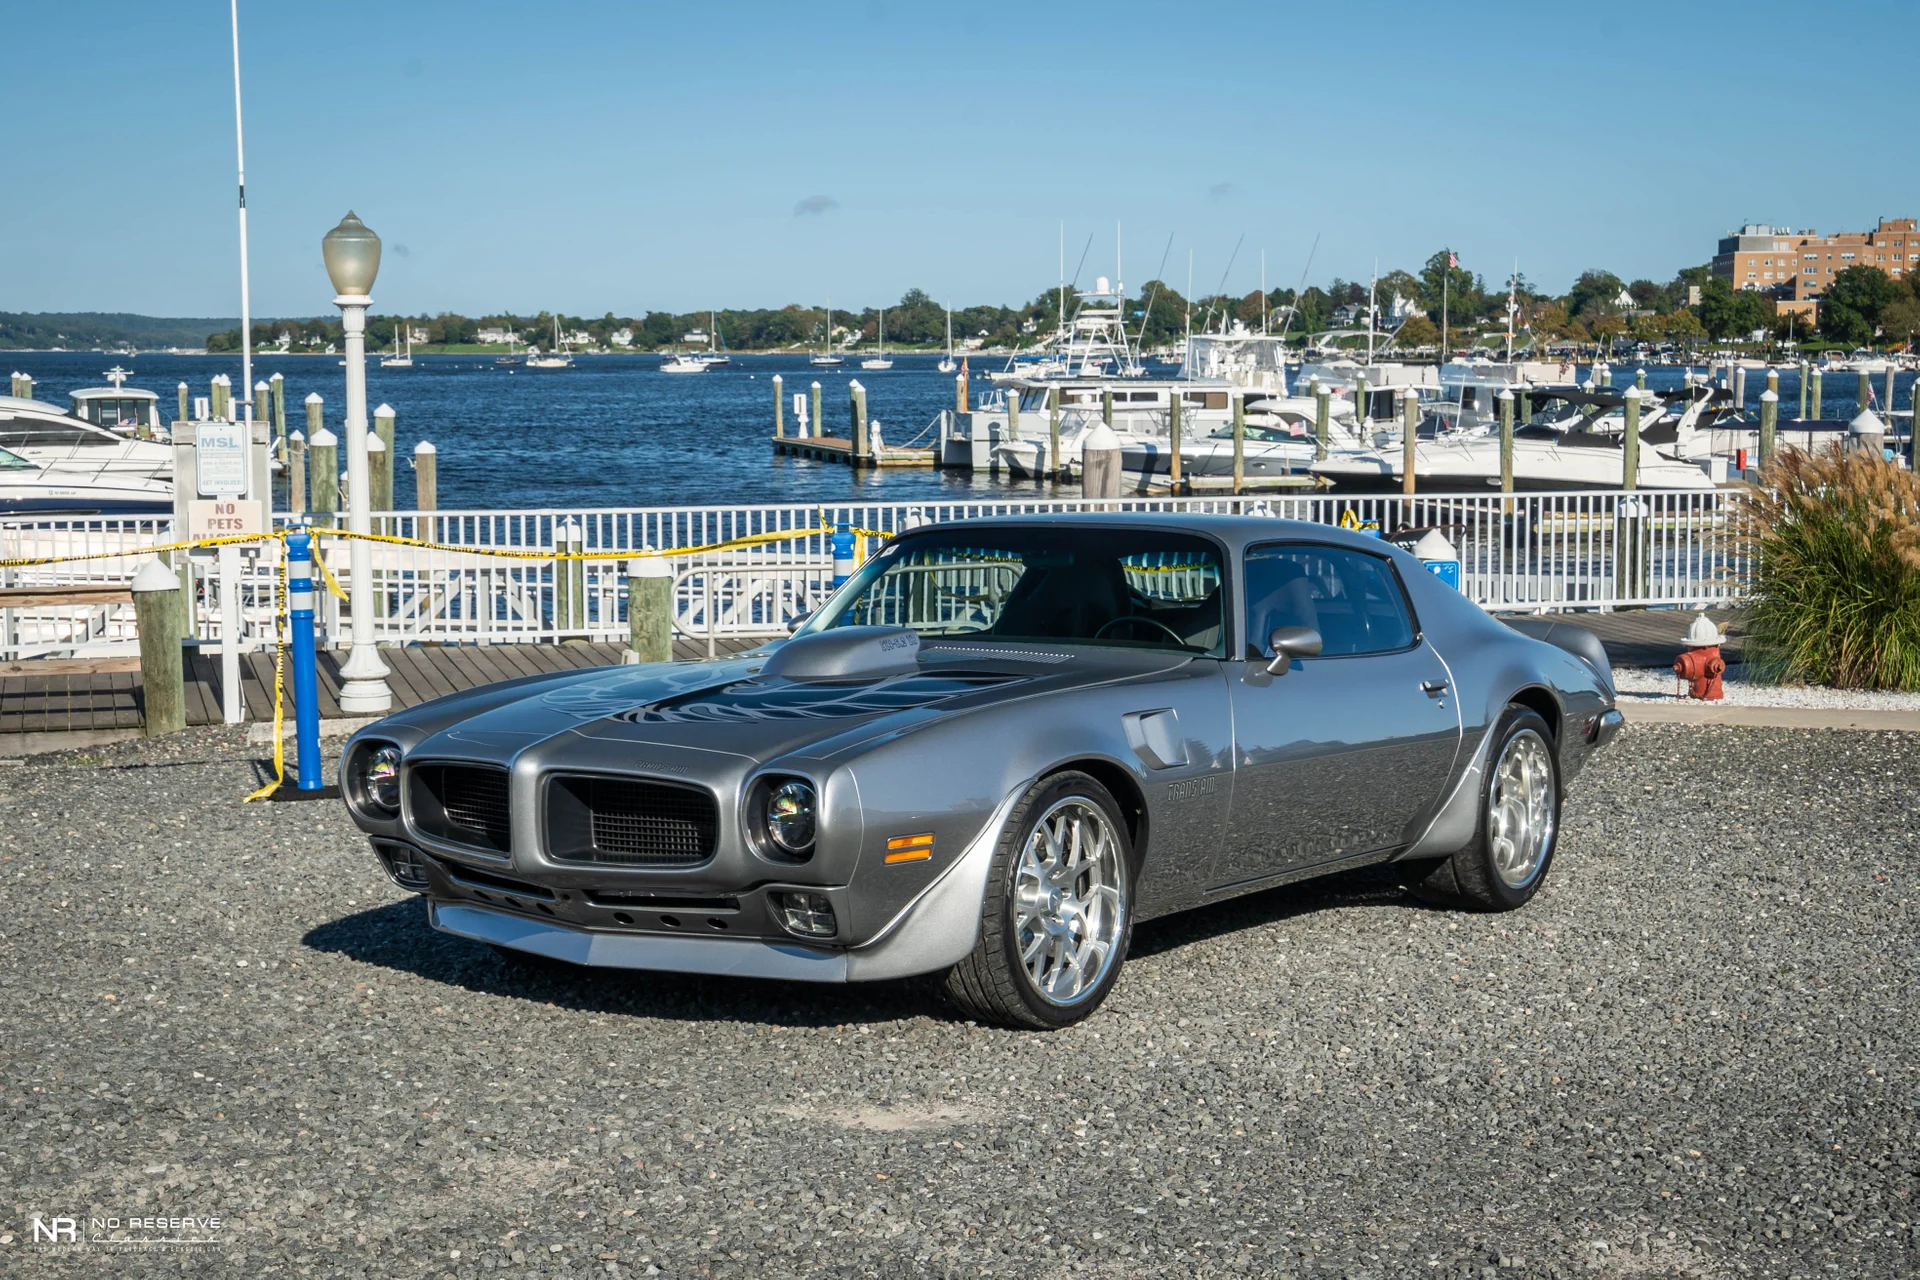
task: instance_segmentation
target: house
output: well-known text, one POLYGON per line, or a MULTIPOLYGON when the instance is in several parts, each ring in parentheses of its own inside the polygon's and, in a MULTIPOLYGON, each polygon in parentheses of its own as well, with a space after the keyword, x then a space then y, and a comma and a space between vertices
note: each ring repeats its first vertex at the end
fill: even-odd
POLYGON ((688 345, 705 345, 708 341, 708 333, 702 328, 696 328, 683 334, 681 342, 688 345))
MULTIPOLYGON (((511 330, 496 326, 478 328, 475 337, 477 342, 483 344, 506 344, 510 339, 517 340, 519 335, 511 330)), ((424 339, 416 338, 416 342, 424 339)))
POLYGON ((623 327, 614 331, 609 337, 610 344, 615 347, 626 348, 632 345, 634 338, 634 334, 631 328, 623 327))
POLYGON ((407 337, 409 342, 415 344, 428 344, 431 340, 431 334, 429 329, 408 324, 407 337))
POLYGON ((569 333, 563 333, 562 337, 564 342, 577 346, 590 346, 594 344, 594 340, 591 334, 584 330, 575 330, 569 333))

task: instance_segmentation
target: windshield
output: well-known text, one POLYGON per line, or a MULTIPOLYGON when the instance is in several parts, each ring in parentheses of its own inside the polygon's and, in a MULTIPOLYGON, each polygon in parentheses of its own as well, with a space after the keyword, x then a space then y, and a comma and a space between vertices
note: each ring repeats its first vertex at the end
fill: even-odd
POLYGON ((884 546, 803 631, 813 633, 839 626, 907 626, 924 637, 977 637, 1005 641, 1071 642, 1180 651, 1223 658, 1220 551, 1199 536, 1167 531, 1064 526, 1030 528, 985 526, 906 535, 884 546))

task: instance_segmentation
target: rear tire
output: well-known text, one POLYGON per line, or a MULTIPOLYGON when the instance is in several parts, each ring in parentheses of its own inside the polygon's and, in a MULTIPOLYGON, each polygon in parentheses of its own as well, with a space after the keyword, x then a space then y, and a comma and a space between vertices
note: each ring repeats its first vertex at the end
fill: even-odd
POLYGON ((1508 706, 1496 725, 1480 796, 1479 819, 1474 839, 1446 859, 1400 864, 1401 885, 1422 899, 1444 905, 1489 912, 1513 910, 1528 903, 1545 880, 1557 848, 1561 799, 1559 765, 1551 729, 1537 712, 1517 704, 1508 706))
POLYGON ((944 975, 944 994, 974 1020, 1022 1029, 1051 1030, 1077 1023, 1098 1008, 1115 984, 1130 941, 1133 864, 1128 828, 1112 795, 1092 776, 1070 770, 1037 782, 1010 812, 988 873, 979 935, 974 951, 944 975))

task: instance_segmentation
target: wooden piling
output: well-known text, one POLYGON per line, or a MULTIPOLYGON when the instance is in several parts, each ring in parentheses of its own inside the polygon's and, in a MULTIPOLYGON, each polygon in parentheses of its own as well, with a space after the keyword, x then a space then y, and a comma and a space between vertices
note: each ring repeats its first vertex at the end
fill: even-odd
POLYGON ((1778 411, 1778 393, 1771 385, 1762 395, 1760 410, 1758 465, 1764 468, 1775 454, 1778 411))
POLYGON ((1243 392, 1237 389, 1230 393, 1233 451, 1232 478, 1232 489, 1235 494, 1243 492, 1245 481, 1245 400, 1243 392))
POLYGON ((627 576, 629 647, 640 663, 672 661, 673 578, 671 567, 663 557, 647 556, 628 561, 627 576))
POLYGON ((825 430, 823 416, 823 391, 821 383, 816 380, 811 383, 811 425, 800 432, 803 437, 809 433, 817 437, 825 435, 825 430))
POLYGON ((1016 386, 1009 386, 1006 390, 1006 400, 1008 419, 1008 439, 1013 442, 1021 439, 1020 406, 1021 390, 1016 386))
POLYGON ((1313 395, 1315 402, 1315 461, 1323 461, 1329 456, 1330 436, 1331 388, 1320 382, 1316 375, 1312 382, 1313 395))
POLYGON ((1113 392, 1111 386, 1102 388, 1102 421, 1110 430, 1113 426, 1113 392))
MULTIPOLYGON (((1884 412, 1890 415, 1894 406, 1896 365, 1890 359, 1885 374, 1884 385, 1883 408, 1884 412)), ((1890 416, 1888 422, 1890 427, 1893 425, 1890 416)))
POLYGON ((1403 494, 1414 495, 1417 489, 1416 474, 1419 414, 1418 397, 1415 388, 1409 386, 1401 392, 1403 484, 1403 494))
POLYGON ((144 706, 144 735, 151 738, 185 729, 182 642, 183 637, 179 579, 173 570, 156 558, 145 563, 131 583, 139 644, 144 706))
POLYGON ((288 509, 291 514, 298 515, 304 512, 307 502, 307 474, 308 466, 306 436, 296 429, 287 437, 288 455, 288 509))
POLYGON ((1813 419, 1820 419, 1822 412, 1822 393, 1823 375, 1819 367, 1814 367, 1810 373, 1810 410, 1802 416, 1809 416, 1813 419))
POLYGON ((968 411, 968 381, 965 374, 956 374, 954 379, 955 385, 955 392, 954 411, 956 415, 965 415, 968 411))
POLYGON ((1067 469, 1061 462, 1059 388, 1050 386, 1047 390, 1047 402, 1049 418, 1049 435, 1048 472, 1055 480, 1066 479, 1067 469))
POLYGON ((391 406, 383 403, 373 411, 373 431, 382 441, 386 451, 388 463, 384 478, 376 481, 371 487, 370 500, 374 510, 390 511, 394 509, 393 475, 395 452, 396 413, 391 406))
POLYGON ((216 375, 210 381, 210 418, 215 421, 224 421, 229 419, 226 402, 225 375, 216 375))
POLYGON ((1511 389, 1503 388, 1496 398, 1499 424, 1500 480, 1502 493, 1512 493, 1514 489, 1514 458, 1515 398, 1511 389))
POLYGON ((856 467, 870 464, 866 394, 864 386, 856 379, 849 382, 852 450, 850 462, 856 467))
POLYGON ((269 380, 269 394, 274 434, 276 438, 283 440, 288 436, 285 412, 285 397, 284 376, 276 371, 269 380))
POLYGON ((369 501, 371 510, 381 512, 391 511, 392 473, 392 454, 386 442, 378 433, 369 431, 367 437, 369 484, 369 501))
POLYGON ((1181 487, 1183 480, 1182 443, 1183 421, 1183 401, 1181 388, 1175 386, 1169 392, 1169 436, 1170 440, 1169 473, 1170 488, 1176 491, 1181 487))
MULTIPOLYGON (((555 623, 557 629, 565 631, 585 630, 586 623, 585 562, 581 560, 556 560, 554 573, 555 589, 555 623)), ((578 555, 584 550, 583 528, 576 520, 568 519, 556 532, 557 550, 563 554, 578 555)))
POLYGON ((1622 488, 1630 491, 1637 489, 1639 465, 1640 434, 1639 429, 1641 404, 1638 389, 1629 389, 1625 397, 1624 409, 1623 454, 1623 473, 1622 488))
POLYGON ((785 438, 784 423, 785 404, 784 399, 784 379, 779 373, 772 377, 774 410, 774 434, 776 439, 785 438))
POLYGON ((437 510, 437 449, 432 443, 423 440, 416 444, 414 452, 415 485, 416 491, 414 509, 423 512, 437 510))
POLYGON ((1636 389, 1643 391, 1647 389, 1647 373, 1644 367, 1638 367, 1635 373, 1635 384, 1636 389))
POLYGON ((323 399, 317 392, 309 394, 304 403, 306 419, 306 432, 310 447, 317 445, 317 436, 324 429, 323 410, 323 399))
MULTIPOLYGON (((337 439, 328 429, 321 425, 308 439, 308 451, 310 455, 309 510, 326 523, 332 523, 334 514, 339 510, 337 439)), ((309 412, 313 412, 315 396, 309 398, 309 412)))
POLYGON ((1736 413, 1744 412, 1746 389, 1747 369, 1743 366, 1737 366, 1733 372, 1734 406, 1736 413))
POLYGON ((178 409, 176 421, 183 422, 189 421, 190 408, 189 404, 190 390, 189 386, 184 380, 177 385, 177 401, 178 409))
POLYGON ((1363 445, 1369 442, 1368 428, 1369 420, 1367 397, 1367 380, 1364 371, 1356 374, 1354 389, 1354 413, 1357 433, 1363 445))
POLYGON ((1804 421, 1808 416, 1809 374, 1809 362, 1803 359, 1799 363, 1799 418, 1804 421))
POLYGON ((1870 407, 1871 395, 1871 374, 1861 369, 1857 372, 1856 401, 1856 416, 1870 407))
POLYGON ((31 375, 21 374, 21 398, 30 400, 34 398, 35 380, 31 375))

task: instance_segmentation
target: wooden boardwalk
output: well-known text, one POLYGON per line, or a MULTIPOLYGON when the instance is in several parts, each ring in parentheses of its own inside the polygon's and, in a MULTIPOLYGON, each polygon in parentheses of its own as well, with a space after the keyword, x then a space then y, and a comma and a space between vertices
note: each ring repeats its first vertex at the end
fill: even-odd
MULTIPOLYGON (((842 437, 824 436, 799 437, 773 436, 771 442, 775 456, 792 456, 848 464, 856 463, 851 440, 842 437)), ((857 465, 866 467, 931 469, 939 466, 937 451, 933 448, 905 448, 885 446, 877 458, 857 459, 857 465)))
MULTIPOLYGON (((0 667, 0 755, 6 752, 8 735, 137 730, 143 722, 141 683, 135 660, 115 659, 116 671, 77 672, 67 663, 47 663, 51 675, 10 674, 32 668, 28 662, 0 667)), ((619 663, 624 646, 605 644, 548 644, 540 645, 459 645, 380 649, 398 708, 410 706, 458 691, 508 679, 619 663)), ((1686 610, 1663 609, 1553 615, 1598 632, 1617 666, 1669 666, 1694 615, 1686 610)), ((223 692, 218 653, 186 651, 186 719, 190 725, 221 724, 223 692)), ((246 654, 242 662, 242 695, 249 721, 270 722, 273 714, 273 653, 246 654)), ((324 651, 318 656, 321 718, 341 717, 337 701, 344 651, 324 651)), ((1737 611, 1717 610, 1710 614, 1723 629, 1731 619, 1737 633, 1723 649, 1729 663, 1741 661, 1737 611)), ((675 637, 675 658, 693 660, 706 657, 705 641, 675 637)), ((722 654, 752 647, 761 642, 719 641, 715 648, 722 654)), ((286 716, 293 715, 289 678, 286 716)))

